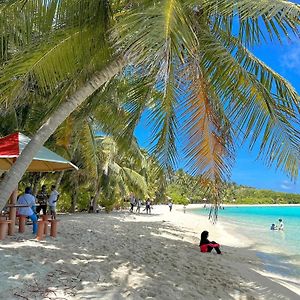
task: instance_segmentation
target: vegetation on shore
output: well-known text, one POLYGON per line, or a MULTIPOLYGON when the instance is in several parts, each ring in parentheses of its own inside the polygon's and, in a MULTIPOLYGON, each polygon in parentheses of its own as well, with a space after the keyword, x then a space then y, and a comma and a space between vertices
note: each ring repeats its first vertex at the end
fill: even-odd
MULTIPOLYGON (((69 171, 64 173, 62 178, 57 174, 36 174, 28 173, 23 179, 20 186, 22 190, 30 184, 35 192, 39 189, 42 184, 46 184, 49 188, 51 184, 56 184, 59 177, 61 181, 59 188, 61 195, 58 204, 58 210, 62 212, 67 212, 84 211, 88 210, 92 196, 94 200, 94 210, 99 206, 103 207, 107 213, 114 209, 124 208, 129 206, 129 192, 134 192, 135 196, 143 201, 149 196, 153 203, 166 203, 171 200, 174 204, 207 203, 205 204, 213 203, 211 200, 210 187, 202 184, 201 176, 192 176, 181 169, 175 172, 169 172, 167 177, 163 172, 159 178, 155 169, 160 167, 154 158, 148 155, 145 151, 141 150, 140 155, 140 159, 144 160, 143 167, 137 163, 133 164, 133 159, 131 162, 131 169, 129 169, 129 160, 124 153, 117 158, 115 153, 115 159, 109 163, 107 171, 103 170, 99 179, 100 187, 98 191, 94 189, 94 183, 90 179, 88 170, 84 169, 79 173, 74 171, 69 171), (116 168, 120 171, 115 173, 116 168)), ((295 194, 280 192, 269 190, 262 190, 251 187, 239 185, 235 183, 227 183, 222 185, 222 192, 220 202, 226 204, 300 204, 300 194, 295 194)), ((110 145, 114 142, 109 138, 106 142, 110 145)))
MULTIPOLYGON (((219 202, 229 204, 300 204, 300 194, 296 194, 258 189, 252 187, 240 185, 232 182, 227 183, 223 183, 221 190, 221 198, 219 202)), ((179 170, 172 175, 167 188, 167 194, 171 197, 173 202, 178 204, 199 203, 211 203, 209 186, 203 186, 201 183, 201 176, 196 177, 188 174, 182 170, 179 170)))

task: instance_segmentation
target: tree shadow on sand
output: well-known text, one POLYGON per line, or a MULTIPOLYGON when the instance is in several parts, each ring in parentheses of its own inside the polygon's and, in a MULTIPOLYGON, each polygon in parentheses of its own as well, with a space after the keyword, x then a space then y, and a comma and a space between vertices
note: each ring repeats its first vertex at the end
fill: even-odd
MULTIPOLYGON (((0 289, 0 299, 7 299, 163 299, 259 299, 283 299, 280 295, 278 288, 267 289, 257 280, 249 283, 246 277, 236 275, 226 254, 235 251, 232 247, 225 247, 225 254, 221 256, 217 255, 199 253, 198 241, 193 244, 184 240, 184 230, 175 227, 166 222, 153 221, 151 216, 144 222, 124 221, 123 213, 115 213, 104 217, 100 214, 92 215, 82 214, 63 217, 59 229, 59 234, 57 239, 48 238, 40 243, 34 240, 22 242, 17 240, 19 236, 5 240, 0 245, 0 252, 2 256, 2 269, 6 271, 1 273, 1 285, 8 288, 0 289), (89 221, 83 223, 84 218, 89 221)), ((285 291, 293 299, 294 293, 285 291)))

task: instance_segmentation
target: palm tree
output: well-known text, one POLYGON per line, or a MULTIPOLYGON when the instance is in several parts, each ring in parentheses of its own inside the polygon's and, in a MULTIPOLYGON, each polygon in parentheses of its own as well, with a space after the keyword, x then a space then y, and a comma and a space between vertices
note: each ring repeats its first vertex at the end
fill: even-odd
POLYGON ((290 84, 251 53, 247 47, 256 45, 263 39, 280 39, 296 33, 299 24, 300 8, 296 4, 281 0, 256 1, 255 6, 251 0, 209 0, 119 1, 47 1, 46 8, 34 1, 15 1, 1 4, 1 29, 3 27, 1 59, 6 61, 1 71, 0 90, 2 102, 10 103, 23 98, 32 90, 59 105, 33 137, 30 143, 0 185, 1 192, 0 204, 3 205, 25 171, 35 153, 67 116, 95 92, 100 89, 126 66, 125 77, 140 77, 139 84, 134 88, 128 106, 131 113, 122 134, 130 133, 145 109, 153 123, 153 142, 155 153, 165 168, 176 162, 177 155, 175 142, 179 129, 183 127, 187 143, 185 149, 191 171, 200 173, 212 183, 217 183, 227 178, 234 155, 234 141, 249 139, 251 147, 260 142, 260 153, 268 163, 284 169, 293 177, 297 176, 299 161, 299 132, 295 129, 299 121, 299 97, 290 84), (110 36, 108 30, 113 22, 114 28, 110 36), (43 15, 47 18, 32 18, 33 15, 43 15), (178 121, 178 114, 184 116, 178 121), (19 28, 30 28, 24 31, 19 28), (140 88, 147 93, 139 92, 140 88))

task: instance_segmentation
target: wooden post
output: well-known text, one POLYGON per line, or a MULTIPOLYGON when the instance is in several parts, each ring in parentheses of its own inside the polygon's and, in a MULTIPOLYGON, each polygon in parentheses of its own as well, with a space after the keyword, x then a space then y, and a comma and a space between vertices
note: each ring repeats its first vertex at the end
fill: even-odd
POLYGON ((48 227, 49 215, 42 215, 42 219, 45 223, 44 226, 44 235, 47 236, 48 232, 48 227))
MULTIPOLYGON (((16 207, 10 207, 9 214, 9 218, 11 221, 11 223, 9 223, 8 233, 9 235, 13 235, 15 231, 15 227, 16 213, 16 207)), ((18 188, 17 187, 11 195, 10 200, 10 204, 15 205, 17 201, 18 192, 18 188)))
POLYGON ((54 219, 56 220, 49 220, 49 221, 51 224, 50 232, 50 236, 55 237, 57 236, 57 222, 58 224, 59 220, 54 219))
POLYGON ((20 215, 19 218, 19 233, 24 233, 25 231, 26 216, 22 215, 20 215))
POLYGON ((38 226, 37 237, 36 237, 38 241, 42 240, 44 237, 44 231, 45 221, 41 220, 38 221, 38 226))
POLYGON ((8 230, 8 225, 9 225, 11 221, 7 220, 1 220, 0 223, 0 240, 6 239, 4 238, 6 237, 8 230))

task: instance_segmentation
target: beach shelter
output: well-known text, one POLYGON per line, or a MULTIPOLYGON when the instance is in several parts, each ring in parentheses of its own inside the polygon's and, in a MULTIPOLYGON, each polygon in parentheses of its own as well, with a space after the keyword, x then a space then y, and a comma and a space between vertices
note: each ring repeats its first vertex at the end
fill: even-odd
MULTIPOLYGON (((78 170, 78 167, 73 164, 69 161, 51 151, 45 147, 41 147, 33 159, 27 170, 29 172, 51 172, 56 171, 71 170, 73 169, 78 170)), ((0 139, 0 171, 5 171, 9 170, 15 161, 30 141, 30 138, 19 132, 17 132, 0 139)), ((14 228, 15 216, 16 210, 15 205, 18 192, 16 188, 16 191, 12 195, 10 199, 10 218, 12 222, 9 228, 9 234, 14 234, 14 228)))
MULTIPOLYGON (((0 139, 0 170, 5 171, 9 170, 15 161, 30 141, 30 138, 19 132, 17 132, 0 139)), ((79 169, 74 164, 46 148, 47 147, 42 147, 35 156, 27 170, 29 172, 48 172, 68 170, 75 169, 79 169)))

